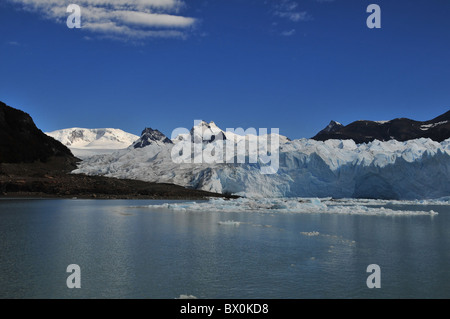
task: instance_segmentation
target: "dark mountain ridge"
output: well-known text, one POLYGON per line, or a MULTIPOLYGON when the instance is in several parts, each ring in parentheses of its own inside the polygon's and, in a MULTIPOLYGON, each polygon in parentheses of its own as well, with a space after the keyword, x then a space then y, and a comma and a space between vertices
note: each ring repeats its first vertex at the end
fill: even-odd
POLYGON ((336 124, 333 120, 327 127, 311 139, 322 141, 330 139, 351 139, 358 143, 367 143, 374 140, 387 141, 393 139, 400 141, 405 141, 420 138, 429 138, 435 141, 440 142, 450 138, 450 110, 445 113, 429 121, 417 121, 406 118, 399 118, 388 121, 379 122, 375 121, 362 120, 353 122, 345 126, 336 124))
POLYGON ((67 159, 68 163, 74 164, 77 160, 68 148, 59 142, 47 135, 37 128, 30 115, 20 110, 11 107, 0 101, 0 163, 29 163, 37 161, 45 162, 54 156, 67 159))

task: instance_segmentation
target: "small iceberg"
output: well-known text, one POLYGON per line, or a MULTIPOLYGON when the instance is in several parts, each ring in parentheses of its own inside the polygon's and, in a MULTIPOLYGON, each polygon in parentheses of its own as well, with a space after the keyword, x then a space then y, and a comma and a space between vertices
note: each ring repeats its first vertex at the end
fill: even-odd
POLYGON ((302 235, 309 236, 318 236, 321 234, 317 231, 313 231, 311 232, 301 232, 302 235))
POLYGON ((219 221, 218 224, 221 225, 234 226, 238 226, 242 223, 238 221, 228 220, 226 221, 219 221))

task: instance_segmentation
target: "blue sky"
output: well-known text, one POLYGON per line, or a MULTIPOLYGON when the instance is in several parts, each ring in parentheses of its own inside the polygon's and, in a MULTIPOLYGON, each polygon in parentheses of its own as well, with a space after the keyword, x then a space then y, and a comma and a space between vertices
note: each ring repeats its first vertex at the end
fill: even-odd
POLYGON ((1 0, 0 8, 0 101, 28 112, 43 131, 74 127, 102 128, 115 127, 138 135, 146 127, 157 128, 169 136, 175 127, 192 127, 194 119, 213 120, 220 128, 280 128, 280 133, 291 138, 311 137, 333 120, 346 124, 359 119, 382 120, 404 117, 420 120, 428 120, 450 109, 450 0, 369 0, 193 0, 101 0, 1 0), (82 10, 81 29, 68 29, 66 8, 69 3, 79 4, 82 10), (370 29, 366 27, 367 7, 372 2, 381 7, 381 29, 370 29))

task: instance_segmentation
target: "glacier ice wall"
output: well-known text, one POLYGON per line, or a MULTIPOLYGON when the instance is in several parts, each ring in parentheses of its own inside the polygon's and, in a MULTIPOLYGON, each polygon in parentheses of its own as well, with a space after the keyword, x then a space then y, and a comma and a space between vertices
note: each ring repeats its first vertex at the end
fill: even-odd
POLYGON ((307 139, 289 141, 283 140, 279 149, 279 168, 276 174, 265 175, 261 174, 261 163, 229 164, 215 164, 173 163, 171 156, 172 145, 153 145, 140 149, 127 149, 110 154, 91 157, 80 163, 79 168, 73 172, 91 175, 102 175, 120 178, 128 178, 154 182, 165 182, 214 192, 235 194, 251 197, 322 197, 345 198, 408 199, 431 199, 450 195, 450 139, 440 143, 424 138, 405 142, 392 141, 382 142, 376 140, 370 143, 356 144, 351 140, 329 140, 324 142, 307 139))

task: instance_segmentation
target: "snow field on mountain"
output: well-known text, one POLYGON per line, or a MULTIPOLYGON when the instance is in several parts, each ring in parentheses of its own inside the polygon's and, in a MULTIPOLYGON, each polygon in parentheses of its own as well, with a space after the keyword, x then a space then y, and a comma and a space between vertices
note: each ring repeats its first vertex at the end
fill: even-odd
POLYGON ((48 135, 59 141, 70 149, 74 155, 83 159, 87 157, 102 154, 110 154, 117 150, 127 148, 140 137, 138 136, 119 129, 107 128, 97 129, 75 128, 69 128, 46 133, 48 135))

